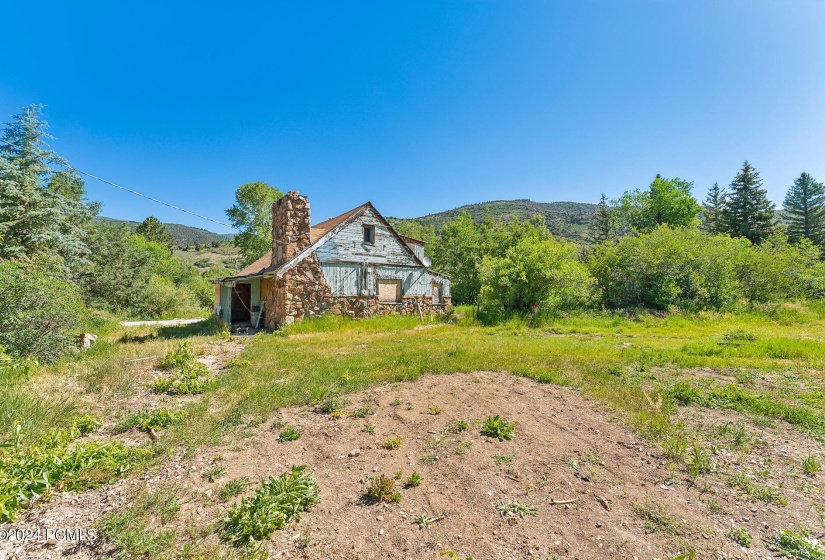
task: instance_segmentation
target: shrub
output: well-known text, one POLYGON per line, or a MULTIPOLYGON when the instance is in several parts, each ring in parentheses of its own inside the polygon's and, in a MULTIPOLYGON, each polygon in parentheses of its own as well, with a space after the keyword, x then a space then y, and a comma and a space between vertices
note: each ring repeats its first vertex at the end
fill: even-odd
POLYGON ((33 357, 42 362, 53 362, 66 353, 74 344, 73 333, 87 313, 78 290, 68 276, 61 262, 56 260, 40 259, 33 262, 20 262, 6 261, 0 262, 0 345, 13 357, 33 357))
POLYGON ((577 247, 572 243, 552 239, 525 238, 507 250, 503 256, 489 256, 484 258, 481 268, 481 301, 486 314, 499 315, 511 312, 526 312, 578 309, 589 304, 593 280, 585 265, 579 260, 577 247))
POLYGON ((510 422, 497 415, 492 417, 488 417, 484 422, 482 426, 482 434, 491 437, 497 437, 500 441, 507 440, 511 440, 514 435, 514 425, 510 422))
POLYGON ((384 475, 370 478, 367 487, 366 495, 373 500, 379 502, 400 502, 402 498, 400 493, 396 491, 395 482, 393 479, 384 475))
POLYGON ((256 492, 254 496, 245 498, 231 509, 222 524, 221 536, 226 541, 235 545, 244 545, 270 538, 274 531, 281 529, 291 521, 300 519, 300 513, 307 511, 319 500, 319 492, 316 481, 305 470, 305 466, 293 466, 290 472, 284 473, 277 477, 269 477, 256 492))

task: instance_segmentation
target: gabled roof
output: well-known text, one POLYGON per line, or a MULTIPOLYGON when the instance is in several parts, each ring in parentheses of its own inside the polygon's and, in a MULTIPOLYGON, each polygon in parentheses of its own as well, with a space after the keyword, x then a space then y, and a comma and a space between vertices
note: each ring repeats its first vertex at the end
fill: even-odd
MULTIPOLYGON (((371 209, 407 251, 409 256, 422 267, 427 268, 424 264, 407 245, 407 240, 424 245, 423 241, 399 235, 395 230, 370 202, 365 203, 342 214, 324 221, 310 228, 310 245, 286 262, 277 267, 271 267, 272 252, 271 251, 243 269, 236 276, 214 279, 213 282, 265 276, 279 276, 291 269, 319 247, 339 229, 350 222, 366 210, 371 209)), ((446 276, 432 270, 431 272, 440 276, 446 276)))

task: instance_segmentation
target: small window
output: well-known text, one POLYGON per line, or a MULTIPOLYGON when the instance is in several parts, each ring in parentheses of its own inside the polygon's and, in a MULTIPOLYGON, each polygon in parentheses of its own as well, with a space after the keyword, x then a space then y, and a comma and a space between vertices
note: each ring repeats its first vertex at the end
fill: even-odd
POLYGON ((375 226, 369 226, 365 225, 363 228, 363 242, 369 244, 375 244, 375 226))

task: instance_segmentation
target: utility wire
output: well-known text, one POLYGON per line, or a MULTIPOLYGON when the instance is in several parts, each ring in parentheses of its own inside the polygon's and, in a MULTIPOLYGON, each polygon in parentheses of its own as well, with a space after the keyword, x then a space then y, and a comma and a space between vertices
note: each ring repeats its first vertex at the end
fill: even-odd
MULTIPOLYGON (((199 214, 179 207, 146 195, 90 173, 76 168, 66 163, 57 163, 61 166, 68 170, 70 170, 122 190, 168 207, 185 213, 217 224, 226 227, 233 229, 237 229, 236 227, 199 214)), ((19 148, 22 146, 0 139, 0 143, 10 146, 19 148)))

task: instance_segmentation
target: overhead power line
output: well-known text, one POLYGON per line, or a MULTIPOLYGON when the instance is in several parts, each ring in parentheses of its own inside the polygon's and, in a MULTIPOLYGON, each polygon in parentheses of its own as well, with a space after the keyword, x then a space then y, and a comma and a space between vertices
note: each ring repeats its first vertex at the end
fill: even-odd
MULTIPOLYGON (((179 211, 214 223, 232 229, 237 229, 233 226, 208 217, 185 209, 141 193, 132 189, 128 188, 88 172, 81 170, 66 163, 59 163, 60 166, 93 179, 143 198, 179 211)), ((12 146, 21 147, 5 140, 0 140, 0 142, 8 146, 12 146)))

